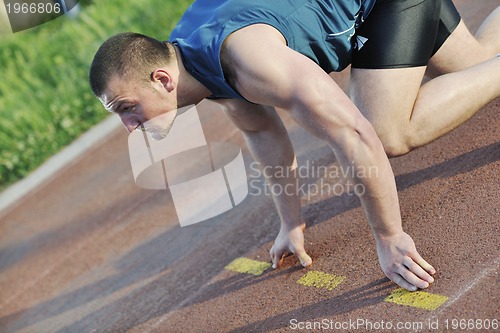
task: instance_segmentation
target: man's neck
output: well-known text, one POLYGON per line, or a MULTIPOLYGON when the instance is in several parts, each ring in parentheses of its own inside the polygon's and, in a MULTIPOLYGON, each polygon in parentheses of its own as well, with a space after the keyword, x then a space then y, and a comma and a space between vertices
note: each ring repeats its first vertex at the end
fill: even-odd
POLYGON ((177 63, 179 72, 179 78, 177 90, 177 98, 179 107, 183 107, 186 106, 200 103, 204 99, 212 95, 209 89, 208 89, 191 75, 185 68, 183 63, 181 54, 179 49, 175 45, 177 59, 177 63))

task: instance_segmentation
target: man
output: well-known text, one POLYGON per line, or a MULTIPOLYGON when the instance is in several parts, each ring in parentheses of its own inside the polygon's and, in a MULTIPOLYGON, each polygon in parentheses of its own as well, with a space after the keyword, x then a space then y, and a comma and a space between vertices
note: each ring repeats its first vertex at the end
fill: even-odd
MULTIPOLYGON (((198 103, 205 98, 215 99, 242 132, 254 158, 267 168, 296 169, 295 156, 288 135, 274 108, 284 109, 304 128, 330 144, 340 165, 345 168, 378 168, 377 177, 360 177, 352 180, 366 190, 360 199, 376 240, 380 264, 385 274, 398 285, 409 290, 428 287, 433 281, 434 268, 419 255, 410 236, 403 232, 395 181, 387 156, 401 155, 446 133, 467 119, 488 102, 500 95, 500 59, 494 56, 500 49, 500 9, 495 10, 483 24, 475 38, 468 32, 450 0, 283 0, 279 1, 257 0, 250 2, 242 0, 197 0, 187 11, 166 44, 138 34, 122 34, 112 37, 101 46, 93 61, 90 76, 93 91, 109 111, 117 113, 129 131, 144 128, 146 121, 169 111, 173 122, 177 108, 198 103), (352 60, 351 101, 329 76, 328 72, 343 70, 352 60), (430 75, 442 75, 421 86, 421 82, 426 71, 430 75)), ((274 268, 279 267, 286 252, 293 252, 305 267, 313 262, 304 249, 304 224, 300 214, 300 197, 284 194, 273 196, 281 222, 281 228, 270 253, 274 268)), ((276 178, 268 171, 270 185, 290 188, 295 182, 295 176, 276 178)))

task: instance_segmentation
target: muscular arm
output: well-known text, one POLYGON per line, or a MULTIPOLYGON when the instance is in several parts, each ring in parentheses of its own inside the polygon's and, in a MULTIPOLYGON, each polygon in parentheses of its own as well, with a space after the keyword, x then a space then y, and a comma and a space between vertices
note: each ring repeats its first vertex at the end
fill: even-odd
POLYGON ((378 172, 377 177, 357 178, 353 180, 365 188, 365 193, 360 198, 368 220, 377 242, 377 247, 382 268, 388 277, 401 286, 408 289, 426 288, 433 279, 426 271, 433 273, 434 269, 419 256, 410 237, 403 232, 394 177, 389 163, 382 146, 373 128, 344 93, 326 73, 312 61, 287 47, 280 33, 270 26, 264 25, 254 25, 238 31, 229 37, 224 46, 222 56, 227 69, 231 72, 234 87, 248 100, 254 103, 282 108, 288 111, 298 123, 313 134, 329 143, 342 167, 365 169, 376 167, 378 172))
POLYGON ((254 104, 241 100, 226 100, 221 103, 226 113, 237 127, 241 130, 251 154, 264 170, 263 174, 270 188, 279 188, 281 191, 270 191, 281 221, 280 231, 270 251, 270 255, 273 263, 273 269, 281 265, 284 253, 291 252, 297 256, 303 266, 306 267, 312 264, 312 260, 307 254, 304 248, 304 235, 305 223, 302 218, 300 205, 301 199, 298 194, 296 169, 297 165, 293 147, 285 127, 275 109, 271 107, 254 104), (274 176, 276 171, 282 175, 274 176), (288 170, 281 174, 282 170, 288 170))

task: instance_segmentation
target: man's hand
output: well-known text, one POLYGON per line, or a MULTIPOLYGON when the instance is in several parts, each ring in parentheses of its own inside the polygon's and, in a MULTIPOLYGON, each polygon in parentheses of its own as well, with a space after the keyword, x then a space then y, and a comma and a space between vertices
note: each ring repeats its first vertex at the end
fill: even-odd
POLYGON ((402 232, 392 236, 383 238, 377 238, 377 250, 381 267, 386 276, 401 287, 411 291, 416 291, 418 288, 423 289, 427 288, 434 280, 432 276, 437 271, 419 255, 412 239, 408 234, 402 232))
POLYGON ((305 224, 289 229, 283 226, 282 226, 273 246, 270 250, 270 254, 274 270, 279 267, 280 267, 286 254, 291 253, 295 254, 305 268, 306 267, 312 264, 312 260, 306 252, 304 248, 304 238, 303 231, 305 228, 305 224))

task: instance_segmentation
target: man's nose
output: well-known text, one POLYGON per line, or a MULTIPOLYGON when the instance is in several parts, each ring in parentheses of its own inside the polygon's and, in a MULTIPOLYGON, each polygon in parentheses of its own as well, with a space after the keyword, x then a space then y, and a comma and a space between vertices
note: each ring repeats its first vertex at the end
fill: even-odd
POLYGON ((124 125, 129 132, 129 133, 133 131, 139 126, 141 125, 141 123, 137 118, 135 115, 127 114, 121 114, 120 117, 121 120, 124 125))

